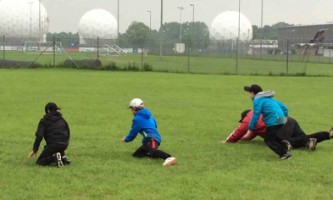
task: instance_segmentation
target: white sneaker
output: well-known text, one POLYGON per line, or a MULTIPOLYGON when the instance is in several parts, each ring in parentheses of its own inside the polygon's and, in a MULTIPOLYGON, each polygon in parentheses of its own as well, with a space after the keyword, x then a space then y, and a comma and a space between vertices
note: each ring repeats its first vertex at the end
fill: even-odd
POLYGON ((57 164, 57 165, 59 168, 64 166, 62 160, 61 154, 62 153, 58 152, 57 151, 56 156, 57 162, 56 160, 57 164))
POLYGON ((176 158, 174 157, 169 157, 167 158, 166 158, 163 164, 163 166, 168 166, 172 165, 176 163, 176 158))

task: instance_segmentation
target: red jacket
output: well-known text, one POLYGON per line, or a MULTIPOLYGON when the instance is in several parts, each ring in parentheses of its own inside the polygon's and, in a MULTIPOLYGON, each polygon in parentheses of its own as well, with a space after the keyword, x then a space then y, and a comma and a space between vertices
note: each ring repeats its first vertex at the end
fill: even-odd
POLYGON ((234 143, 238 141, 239 140, 251 140, 257 136, 259 135, 260 136, 263 138, 265 137, 266 126, 262 119, 263 117, 264 116, 260 115, 259 119, 255 128, 250 136, 245 138, 243 136, 247 133, 249 124, 251 120, 253 113, 253 111, 250 111, 242 121, 238 128, 231 133, 227 139, 226 142, 234 143))

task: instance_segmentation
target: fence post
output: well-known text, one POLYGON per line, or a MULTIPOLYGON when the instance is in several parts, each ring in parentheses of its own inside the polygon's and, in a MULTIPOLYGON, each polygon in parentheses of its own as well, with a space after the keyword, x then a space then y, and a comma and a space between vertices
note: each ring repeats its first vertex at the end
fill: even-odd
POLYGON ((328 64, 331 64, 331 49, 328 49, 328 64))
POLYGON ((3 62, 5 59, 5 35, 3 35, 3 62))
POLYGON ((235 65, 236 69, 235 67, 236 73, 236 75, 238 75, 238 71, 239 61, 239 37, 237 37, 236 44, 237 42, 236 46, 237 44, 236 51, 236 67, 235 65))
POLYGON ((161 16, 160 27, 160 31, 159 29, 160 33, 160 61, 164 60, 163 59, 163 29, 164 31, 163 24, 163 0, 161 0, 161 16))
POLYGON ((190 73, 190 53, 191 49, 190 44, 191 40, 190 42, 190 35, 188 35, 188 52, 187 50, 188 56, 188 60, 187 73, 190 73))
POLYGON ((99 60, 99 55, 100 57, 99 52, 99 35, 97 38, 97 60, 99 60))
POLYGON ((141 71, 144 71, 144 60, 143 56, 144 52, 144 45, 141 45, 141 71))
POLYGON ((287 52, 286 61, 286 75, 288 75, 289 61, 289 41, 287 38, 287 50, 286 54, 287 52))
POLYGON ((55 50, 56 46, 55 39, 56 39, 54 34, 53 39, 53 45, 52 43, 53 47, 53 67, 55 67, 55 58, 56 60, 55 55, 55 50))

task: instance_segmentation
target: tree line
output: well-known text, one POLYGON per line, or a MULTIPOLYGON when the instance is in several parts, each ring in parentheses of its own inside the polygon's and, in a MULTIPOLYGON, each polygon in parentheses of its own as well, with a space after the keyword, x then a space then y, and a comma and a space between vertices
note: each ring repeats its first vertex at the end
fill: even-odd
MULTIPOLYGON (((111 42, 118 44, 122 48, 144 48, 157 53, 159 49, 161 39, 162 39, 164 48, 173 51, 175 43, 185 43, 186 46, 201 51, 207 48, 210 44, 209 29, 205 23, 201 22, 191 22, 183 23, 173 22, 165 23, 161 29, 162 30, 151 30, 148 26, 141 22, 133 22, 128 28, 125 33, 120 33, 118 39, 111 42)), ((292 26, 289 24, 282 21, 271 26, 267 25, 261 28, 255 25, 253 27, 253 39, 259 39, 278 40, 278 29, 282 27, 292 26)), ((79 46, 80 41, 78 33, 70 33, 63 32, 59 33, 47 33, 47 41, 52 41, 54 37, 58 40, 62 42, 63 47, 68 48, 72 47, 75 48, 79 46)))

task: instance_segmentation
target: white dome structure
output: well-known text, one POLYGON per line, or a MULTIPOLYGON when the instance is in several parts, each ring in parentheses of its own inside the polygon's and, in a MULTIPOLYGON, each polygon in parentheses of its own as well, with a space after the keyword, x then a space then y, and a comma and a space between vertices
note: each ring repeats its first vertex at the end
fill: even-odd
MULTIPOLYGON (((238 34, 239 12, 235 11, 226 11, 222 13, 221 13, 217 16, 216 16, 211 25, 210 32, 210 34, 213 39, 220 40, 236 40, 238 36, 238 34)), ((241 13, 240 14, 240 38, 238 38, 242 41, 248 41, 252 40, 253 34, 252 24, 251 23, 247 17, 241 13)))
POLYGON ((85 39, 94 39, 98 37, 101 39, 113 39, 117 38, 117 22, 114 16, 109 12, 103 9, 95 9, 90 11, 83 15, 79 22, 78 30, 79 36, 85 39))
POLYGON ((7 37, 28 38, 32 38, 37 39, 40 37, 45 37, 48 31, 49 22, 47 14, 45 7, 41 4, 39 8, 39 0, 2 0, 0 3, 0 35, 4 35, 7 37))

